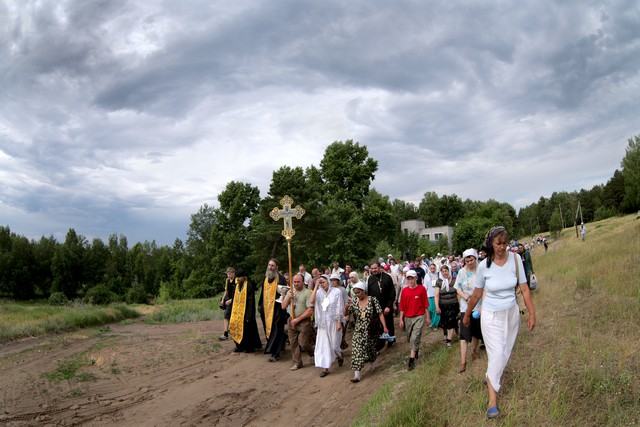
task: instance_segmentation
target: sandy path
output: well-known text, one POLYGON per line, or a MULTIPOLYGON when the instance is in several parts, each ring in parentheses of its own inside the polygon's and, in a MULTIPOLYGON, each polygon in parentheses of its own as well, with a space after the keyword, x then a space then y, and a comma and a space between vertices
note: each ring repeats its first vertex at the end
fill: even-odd
POLYGON ((345 351, 344 367, 333 366, 331 375, 321 379, 317 368, 310 367, 307 355, 303 356, 306 367, 292 373, 289 347, 278 363, 268 363, 264 354, 234 354, 232 341, 221 342, 216 339, 222 327, 221 321, 163 325, 147 325, 140 322, 127 325, 111 325, 107 328, 95 329, 4 344, 0 346, 0 425, 12 426, 51 425, 123 426, 262 425, 299 425, 302 420, 307 426, 326 425, 348 425, 358 413, 362 404, 389 376, 404 370, 401 359, 408 352, 406 343, 401 343, 388 350, 383 350, 378 362, 380 368, 374 373, 364 373, 361 383, 351 384, 350 348, 345 351), (81 381, 81 377, 52 383, 43 375, 72 360, 81 360, 83 367, 77 372, 95 376, 92 380, 81 381))

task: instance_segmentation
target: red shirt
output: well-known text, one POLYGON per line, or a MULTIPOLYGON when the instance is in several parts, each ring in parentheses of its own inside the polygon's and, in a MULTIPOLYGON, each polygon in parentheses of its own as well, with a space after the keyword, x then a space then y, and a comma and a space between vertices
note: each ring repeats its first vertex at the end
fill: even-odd
POLYGON ((403 312, 404 317, 414 317, 424 315, 429 306, 428 298, 426 290, 423 285, 418 285, 414 288, 406 287, 402 289, 399 305, 399 310, 403 312))

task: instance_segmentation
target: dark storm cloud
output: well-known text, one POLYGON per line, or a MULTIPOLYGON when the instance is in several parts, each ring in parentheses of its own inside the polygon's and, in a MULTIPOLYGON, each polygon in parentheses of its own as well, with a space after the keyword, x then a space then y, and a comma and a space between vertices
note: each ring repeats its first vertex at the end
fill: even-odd
POLYGON ((306 167, 320 162, 325 146, 335 140, 354 139, 367 147, 380 166, 373 186, 388 196, 418 202, 425 190, 482 200, 492 198, 523 206, 555 191, 585 189, 607 180, 619 165, 627 139, 638 133, 640 112, 636 94, 640 79, 640 9, 635 1, 598 3, 541 1, 532 3, 483 1, 473 3, 401 1, 304 2, 284 0, 265 3, 247 2, 10 1, 0 5, 0 117, 0 201, 4 216, 0 221, 31 237, 51 233, 61 237, 70 226, 91 237, 124 232, 130 240, 158 238, 164 244, 184 235, 190 215, 204 203, 215 204, 215 197, 230 180, 245 180, 266 191, 273 170, 283 165, 306 167), (522 169, 536 174, 535 185, 523 186, 515 178, 522 169))

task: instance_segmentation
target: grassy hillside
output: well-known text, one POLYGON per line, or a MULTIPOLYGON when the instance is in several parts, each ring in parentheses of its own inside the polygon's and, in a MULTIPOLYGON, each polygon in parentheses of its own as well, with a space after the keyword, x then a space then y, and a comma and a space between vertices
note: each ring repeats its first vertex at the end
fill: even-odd
POLYGON ((640 221, 633 215, 589 224, 586 243, 577 238, 573 229, 566 229, 557 241, 552 241, 547 254, 538 246, 532 253, 534 268, 541 284, 534 294, 539 326, 532 332, 527 332, 525 314, 517 342, 504 376, 499 402, 503 416, 493 422, 485 419, 487 393, 482 381, 486 367, 486 355, 469 365, 465 373, 458 374, 459 345, 448 351, 440 341, 441 332, 429 333, 425 339, 431 343, 419 360, 417 370, 408 373, 402 369, 406 361, 398 359, 395 377, 379 391, 364 407, 354 425, 411 426, 465 426, 469 425, 532 426, 602 426, 637 425, 640 421, 640 221))

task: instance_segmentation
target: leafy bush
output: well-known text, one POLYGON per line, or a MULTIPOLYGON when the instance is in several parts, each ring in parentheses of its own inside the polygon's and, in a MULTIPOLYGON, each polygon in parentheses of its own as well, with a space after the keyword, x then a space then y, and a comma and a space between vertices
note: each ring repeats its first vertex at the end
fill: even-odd
POLYGON ((139 283, 137 279, 134 279, 131 289, 127 293, 125 297, 126 302, 130 304, 136 303, 143 304, 148 303, 148 298, 144 288, 143 284, 139 283))
POLYGON ((65 305, 69 303, 69 301, 65 294, 62 292, 55 292, 50 295, 48 302, 50 305, 61 306, 65 305))
POLYGON ((616 212, 611 208, 604 206, 599 206, 601 207, 597 208, 594 214, 594 221, 599 221, 612 217, 616 215, 616 212))
POLYGON ((112 292, 103 284, 100 284, 88 290, 85 296, 86 301, 92 304, 101 305, 107 305, 117 300, 117 295, 112 292))
POLYGON ((201 284, 203 285, 198 285, 189 289, 185 293, 186 298, 209 298, 214 296, 215 292, 212 286, 201 284))
POLYGON ((178 283, 173 281, 169 282, 165 282, 161 282, 159 294, 157 300, 157 302, 162 304, 172 300, 179 299, 183 298, 183 292, 178 283))

